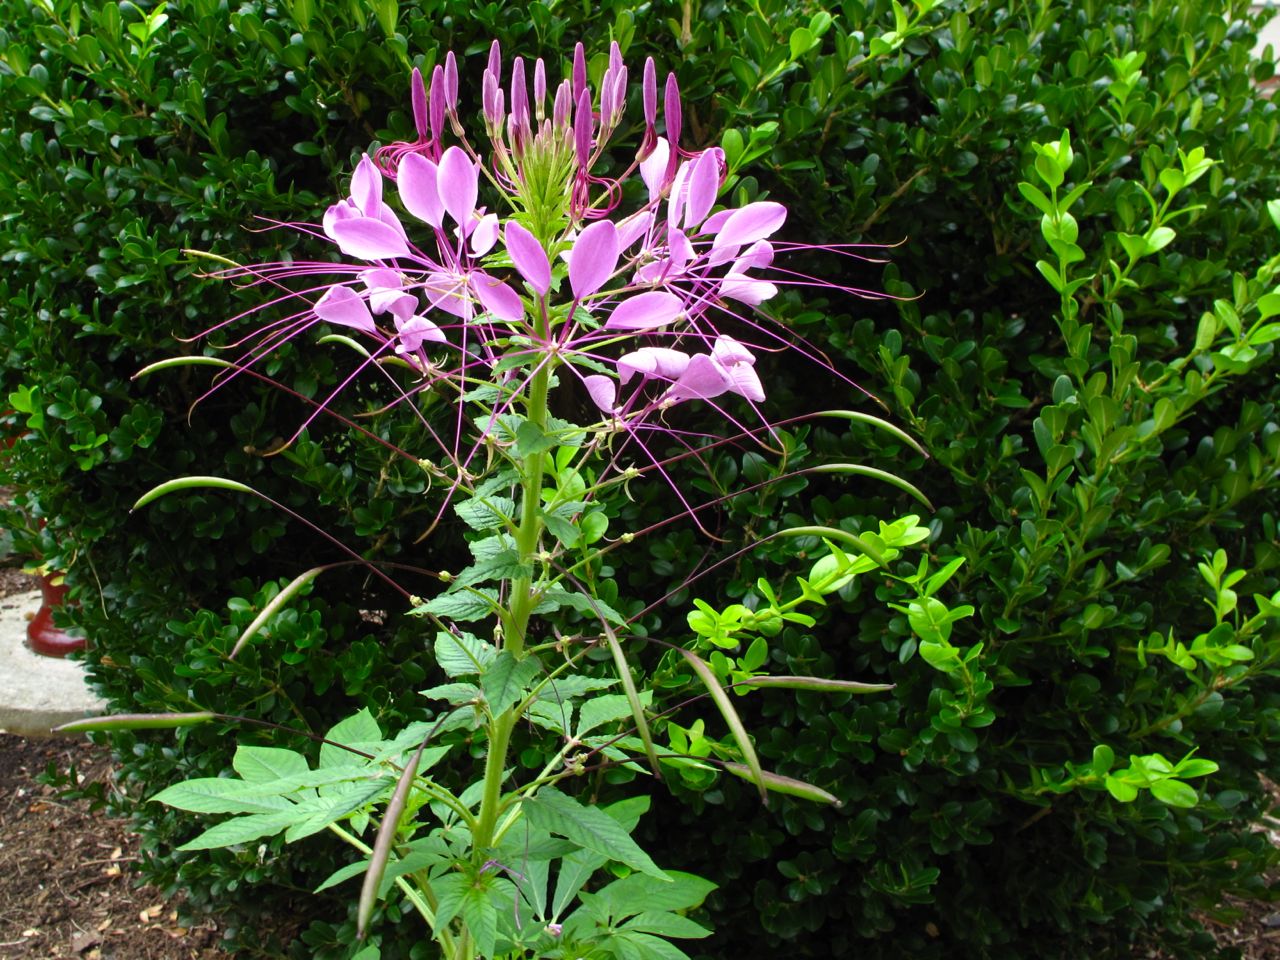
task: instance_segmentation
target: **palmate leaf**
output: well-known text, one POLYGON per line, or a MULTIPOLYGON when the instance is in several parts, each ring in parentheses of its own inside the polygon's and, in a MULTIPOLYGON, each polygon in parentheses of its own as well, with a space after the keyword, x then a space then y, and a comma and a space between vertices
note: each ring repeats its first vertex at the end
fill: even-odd
MULTIPOLYGON (((580 850, 563 857, 558 873, 552 907, 554 916, 562 916, 572 901, 594 873, 608 860, 607 856, 587 850, 580 850)), ((634 830, 641 816, 649 809, 649 797, 641 796, 613 803, 601 811, 618 822, 624 831, 630 832, 634 830)), ((662 879, 653 881, 659 883, 666 883, 662 879)))
POLYGON ((584 806, 572 798, 556 790, 548 788, 540 791, 536 797, 523 803, 522 808, 533 827, 562 836, 585 849, 605 856, 661 880, 668 880, 667 876, 635 842, 621 824, 597 807, 584 806))
POLYGON ((338 791, 297 804, 294 810, 294 822, 289 825, 286 834, 286 842, 294 842, 316 833, 370 803, 391 789, 393 782, 388 776, 367 782, 346 784, 338 791))

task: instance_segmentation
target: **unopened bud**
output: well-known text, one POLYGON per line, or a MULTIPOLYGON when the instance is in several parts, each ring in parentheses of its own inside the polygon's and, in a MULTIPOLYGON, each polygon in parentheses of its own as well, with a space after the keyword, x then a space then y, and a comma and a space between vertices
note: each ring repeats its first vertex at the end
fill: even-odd
POLYGON ((447 110, 451 113, 456 112, 458 93, 458 74, 455 54, 450 50, 446 55, 445 68, 445 103, 447 110))
POLYGON ((411 98, 415 127, 420 139, 425 140, 429 135, 427 100, 427 95, 424 82, 420 71, 415 67, 412 72, 411 87, 411 98))
POLYGON ((431 138, 439 145, 443 129, 445 109, 445 83, 444 72, 441 66, 437 64, 433 71, 430 89, 429 106, 429 115, 431 138))
POLYGON ((546 84, 545 64, 542 58, 538 58, 535 63, 533 85, 535 112, 536 117, 539 122, 545 118, 544 107, 547 89, 546 84))
POLYGON ((575 46, 574 53, 572 75, 573 86, 572 90, 575 100, 587 89, 587 73, 584 48, 582 43, 578 42, 575 46))
POLYGON ((645 122, 647 127, 656 127, 657 92, 656 67, 652 57, 648 57, 645 61, 642 84, 643 109, 645 122))
POLYGON ((501 77, 501 55, 499 42, 495 39, 491 44, 488 60, 487 69, 496 78, 501 77))

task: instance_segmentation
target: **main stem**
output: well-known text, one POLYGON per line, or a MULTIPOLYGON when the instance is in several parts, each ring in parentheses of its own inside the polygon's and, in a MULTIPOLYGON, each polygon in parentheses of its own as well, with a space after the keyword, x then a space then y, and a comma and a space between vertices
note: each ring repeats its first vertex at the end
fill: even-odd
MULTIPOLYGON (((516 544, 521 564, 531 571, 530 576, 513 580, 504 641, 505 649, 518 659, 524 657, 527 628, 536 600, 532 575, 543 525, 540 509, 542 483, 545 470, 545 453, 540 451, 528 455, 523 462, 521 513, 516 535, 516 544)), ((502 786, 510 737, 518 717, 517 708, 513 707, 492 718, 489 725, 489 741, 485 766, 481 806, 473 838, 473 849, 484 857, 492 844, 502 796, 502 786)), ((547 401, 554 360, 548 357, 534 374, 529 388, 526 419, 544 431, 548 420, 547 401)), ((539 333, 545 337, 547 323, 544 314, 539 325, 539 333)))
MULTIPOLYGON (((516 545, 520 564, 532 571, 543 526, 540 510, 541 492, 545 469, 545 451, 539 451, 526 457, 523 465, 521 513, 516 535, 516 545)), ((507 634, 504 640, 505 648, 518 659, 523 658, 528 624, 535 602, 532 577, 521 577, 512 582, 511 602, 507 625, 507 634)), ((549 357, 533 376, 528 395, 527 420, 544 432, 548 418, 547 402, 553 362, 549 357)))

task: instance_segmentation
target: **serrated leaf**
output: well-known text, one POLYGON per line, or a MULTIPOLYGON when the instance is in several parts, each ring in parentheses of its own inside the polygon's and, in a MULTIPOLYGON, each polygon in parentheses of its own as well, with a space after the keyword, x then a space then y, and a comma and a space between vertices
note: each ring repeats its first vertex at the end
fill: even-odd
POLYGON ((468 567, 455 577, 450 589, 455 589, 493 581, 514 580, 522 577, 527 578, 531 577, 531 567, 520 563, 518 553, 512 548, 497 553, 468 567))
POLYGON ((245 781, 231 778, 200 778, 176 784, 155 795, 151 799, 177 809, 206 814, 235 813, 239 814, 256 813, 272 813, 292 808, 290 802, 281 797, 246 797, 245 792, 249 785, 245 781))
POLYGON ((515 457, 522 459, 549 450, 557 446, 558 442, 556 438, 547 434, 543 429, 533 422, 526 420, 519 425, 516 434, 515 457))
POLYGON ((596 896, 607 902, 611 913, 616 918, 623 918, 642 911, 672 911, 689 909, 700 905, 711 891, 717 888, 717 884, 698 876, 678 871, 668 871, 669 883, 641 874, 636 874, 614 881, 597 892, 596 896))
POLYGON ((482 694, 479 686, 473 683, 447 683, 422 691, 421 695, 429 699, 438 700, 443 700, 455 706, 467 703, 480 698, 482 694))
POLYGON ((547 591, 543 598, 544 602, 553 602, 558 606, 567 606, 586 616, 598 619, 602 617, 614 625, 626 625, 626 619, 611 606, 597 597, 589 597, 584 594, 556 588, 547 591))
POLYGON ((436 635, 434 651, 437 664, 449 677, 472 676, 482 674, 493 662, 497 656, 497 650, 491 645, 466 632, 455 634, 440 630, 436 635))
POLYGON ((533 827, 562 836, 584 848, 625 864, 648 875, 664 880, 668 879, 666 875, 636 843, 618 822, 598 808, 584 806, 572 798, 554 789, 547 788, 540 791, 536 797, 523 803, 522 808, 533 827))
POLYGON ((305 773, 310 769, 307 760, 301 754, 281 748, 241 745, 236 748, 232 763, 233 767, 246 782, 266 782, 305 773))
POLYGON ((192 840, 176 849, 183 851, 213 849, 247 843, 279 833, 290 825, 297 818, 294 809, 237 817, 211 827, 192 840))
POLYGON ((546 699, 558 702, 581 696, 587 693, 615 686, 619 680, 611 678, 597 678, 574 674, 549 680, 539 691, 539 699, 546 699))
POLYGON ((286 831, 286 841, 292 842, 312 835, 372 802, 394 786, 394 781, 389 777, 380 777, 375 780, 345 784, 337 793, 331 793, 298 804, 294 811, 295 816, 301 813, 302 817, 290 825, 286 831))
MULTIPOLYGON (((593 698, 584 702, 580 707, 576 736, 580 738, 604 724, 631 717, 631 707, 629 698, 623 694, 611 694, 593 698)), ((642 691, 640 700, 648 708, 652 698, 652 691, 642 691)))
POLYGON ((455 503, 454 510, 467 526, 475 530, 488 530, 502 527, 515 516, 515 501, 510 497, 495 495, 484 497, 477 497, 455 503))
POLYGON ((495 955, 497 927, 497 911, 489 896, 487 889, 473 885, 465 894, 458 912, 475 942, 477 953, 482 957, 489 958, 495 955))
POLYGON ((497 609, 496 592, 486 588, 477 589, 465 588, 460 591, 438 595, 427 603, 412 610, 416 614, 431 614, 440 618, 462 622, 474 622, 492 615, 497 609))
POLYGON ((679 914, 660 911, 646 911, 625 922, 620 929, 671 938, 697 939, 709 936, 712 931, 679 914))
POLYGON ((485 670, 482 679, 482 687, 491 712, 495 717, 523 699, 530 685, 540 672, 540 662, 533 656, 518 660, 507 650, 499 652, 494 662, 485 670))
POLYGON ((363 749, 382 740, 382 733, 369 708, 362 708, 359 712, 337 723, 325 734, 325 739, 332 742, 321 744, 319 763, 319 767, 363 765, 365 761, 361 756, 336 745, 344 745, 359 749, 363 749))

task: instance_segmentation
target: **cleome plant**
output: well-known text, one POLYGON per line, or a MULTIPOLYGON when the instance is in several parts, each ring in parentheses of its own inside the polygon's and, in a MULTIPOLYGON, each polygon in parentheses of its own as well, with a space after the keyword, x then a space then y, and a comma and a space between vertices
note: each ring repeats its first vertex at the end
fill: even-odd
MULTIPOLYGON (((793 271, 771 271, 775 256, 808 248, 776 238, 788 213, 777 201, 720 202, 730 172, 721 148, 691 150, 682 143, 681 95, 671 74, 659 90, 655 64, 647 60, 640 85, 644 132, 635 158, 619 166, 605 148, 624 120, 629 75, 615 44, 598 84, 590 85, 584 49, 577 45, 569 74, 552 89, 545 64, 515 59, 506 73, 495 41, 481 85, 487 157, 471 145, 460 117, 458 63, 451 53, 427 81, 415 70, 410 86, 417 139, 381 146, 355 166, 348 195, 329 207, 320 225, 282 224, 330 243, 343 259, 242 265, 212 253, 219 277, 263 291, 261 306, 206 330, 203 338, 231 337, 216 354, 162 360, 143 374, 194 364, 218 368, 211 391, 239 376, 271 381, 269 355, 316 327, 320 341, 355 353, 355 370, 318 401, 289 443, 321 416, 331 416, 423 470, 439 500, 431 531, 451 514, 466 527, 469 561, 457 572, 427 571, 440 588, 425 599, 330 537, 349 559, 306 571, 273 595, 227 655, 233 657, 322 574, 361 563, 394 588, 421 621, 438 683, 422 691, 430 718, 387 732, 367 709, 341 720, 320 739, 317 758, 275 747, 240 746, 231 776, 188 780, 163 790, 154 801, 222 819, 182 847, 187 850, 250 845, 281 833, 289 843, 329 830, 358 851, 358 858, 325 880, 321 889, 361 878, 357 915, 360 960, 379 957, 374 914, 395 917, 401 897, 418 914, 444 957, 684 957, 672 942, 710 932, 689 916, 716 884, 657 864, 631 837, 649 797, 598 805, 578 786, 585 774, 615 769, 702 784, 725 772, 753 783, 765 803, 772 792, 839 807, 842 800, 820 786, 763 770, 734 700, 774 689, 874 695, 890 685, 768 673, 769 641, 786 623, 813 626, 809 610, 862 574, 881 569, 930 534, 912 515, 861 533, 833 526, 796 526, 774 534, 818 542, 807 574, 777 585, 761 578, 753 605, 694 602, 687 643, 637 634, 635 606, 619 596, 610 557, 638 537, 684 519, 710 535, 702 519, 724 499, 698 500, 679 476, 719 445, 750 444, 785 459, 787 424, 767 420, 764 367, 780 351, 798 352, 852 391, 853 385, 762 311, 782 282, 819 283, 793 271), (421 450, 395 446, 340 411, 334 402, 358 377, 382 390, 379 412, 397 411, 420 430, 421 450), (643 531, 611 529, 630 485, 657 479, 669 486, 676 511, 643 531), (663 658, 647 689, 636 686, 624 643, 646 640, 663 658), (718 437, 680 428, 679 407, 709 403, 727 427, 718 437), (696 700, 712 703, 727 733, 709 736, 704 717, 685 727, 671 713, 696 700), (655 684, 695 691, 684 704, 657 710, 655 684), (539 749, 513 751, 516 733, 539 741, 539 749)), ((958 678, 957 725, 989 723, 963 658, 948 644, 949 624, 972 610, 950 610, 934 595, 960 563, 928 576, 923 564, 909 615, 928 663, 958 678)), ((207 712, 103 718, 81 728, 178 726, 227 717, 207 712)), ((135 506, 198 487, 257 496, 245 483, 216 477, 185 477, 152 489, 135 506)), ((877 477, 929 503, 911 483, 871 467, 837 462, 778 474, 841 473, 877 477)), ((914 445, 902 430, 863 412, 830 409, 814 416, 863 422, 914 445)))

